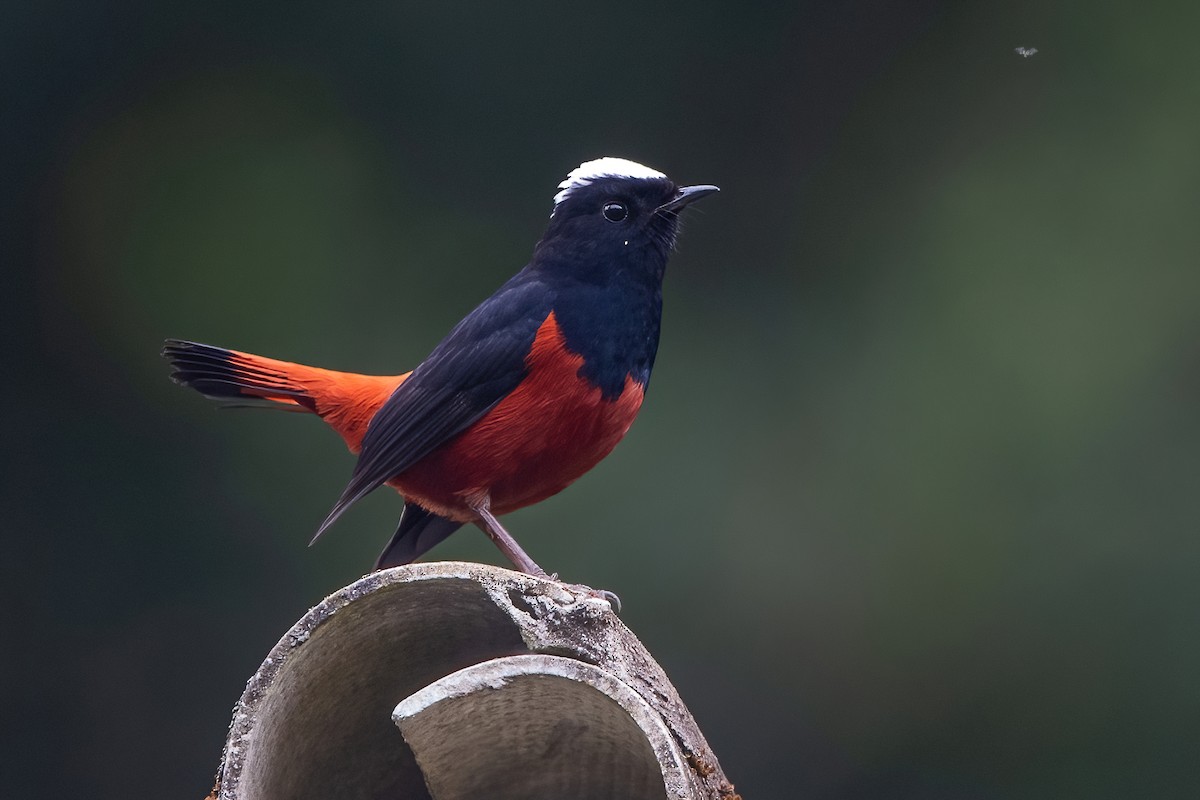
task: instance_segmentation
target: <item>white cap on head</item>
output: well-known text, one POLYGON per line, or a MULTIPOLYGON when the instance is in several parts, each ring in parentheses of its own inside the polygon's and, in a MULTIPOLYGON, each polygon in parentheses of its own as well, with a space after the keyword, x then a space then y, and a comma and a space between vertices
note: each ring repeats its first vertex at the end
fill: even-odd
POLYGON ((570 172, 558 186, 560 190, 554 197, 555 208, 565 200, 574 189, 584 186, 601 177, 610 177, 652 179, 664 179, 666 175, 658 171, 633 161, 614 157, 604 157, 585 162, 570 172))

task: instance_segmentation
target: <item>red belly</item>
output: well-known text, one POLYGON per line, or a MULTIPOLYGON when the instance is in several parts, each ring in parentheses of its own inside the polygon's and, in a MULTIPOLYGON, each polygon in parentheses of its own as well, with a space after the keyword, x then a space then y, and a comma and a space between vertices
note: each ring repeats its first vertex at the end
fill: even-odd
POLYGON ((568 351, 553 313, 539 329, 527 360, 529 373, 525 380, 483 418, 388 483, 407 498, 438 514, 463 521, 475 519, 467 503, 488 496, 493 513, 503 514, 537 502, 561 491, 594 466, 614 448, 632 424, 644 397, 644 388, 628 377, 621 395, 613 400, 603 400, 600 390, 578 375, 583 358, 568 351))

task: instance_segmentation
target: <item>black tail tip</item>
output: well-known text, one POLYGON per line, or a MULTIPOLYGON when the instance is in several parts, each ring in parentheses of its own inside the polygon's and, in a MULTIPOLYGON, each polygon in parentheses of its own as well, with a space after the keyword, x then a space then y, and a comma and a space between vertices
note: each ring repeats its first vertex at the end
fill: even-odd
POLYGON ((193 388, 208 396, 216 398, 236 397, 241 395, 231 363, 233 353, 226 349, 191 341, 178 339, 165 339, 160 355, 169 361, 171 370, 169 377, 176 384, 193 388))
POLYGON ((163 342, 159 355, 170 362, 171 370, 169 377, 175 383, 179 385, 187 385, 180 375, 181 367, 180 361, 185 358, 189 351, 193 349, 196 343, 184 340, 169 338, 163 342))
POLYGON ((228 359, 231 353, 227 350, 196 342, 187 340, 169 338, 164 340, 163 345, 160 351, 160 356, 174 363, 187 359, 194 356, 199 357, 215 358, 223 360, 228 359))
POLYGON ((160 355, 167 357, 194 349, 199 348, 208 347, 194 341, 170 338, 164 340, 160 355))

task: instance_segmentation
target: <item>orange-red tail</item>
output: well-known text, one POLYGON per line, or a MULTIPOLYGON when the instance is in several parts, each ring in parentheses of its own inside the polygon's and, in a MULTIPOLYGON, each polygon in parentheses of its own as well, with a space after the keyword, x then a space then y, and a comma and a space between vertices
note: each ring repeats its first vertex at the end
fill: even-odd
POLYGON ((340 372, 297 364, 193 342, 172 339, 166 341, 162 354, 171 361, 173 381, 195 389, 206 396, 232 406, 258 405, 296 411, 307 411, 317 414, 339 433, 353 452, 357 452, 370 420, 378 409, 407 375, 377 376, 340 372))

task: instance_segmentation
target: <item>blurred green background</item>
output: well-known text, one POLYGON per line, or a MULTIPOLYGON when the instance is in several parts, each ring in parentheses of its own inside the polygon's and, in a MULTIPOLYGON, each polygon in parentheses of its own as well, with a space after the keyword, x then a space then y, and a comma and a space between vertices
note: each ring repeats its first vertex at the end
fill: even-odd
MULTIPOLYGON (((530 554, 568 579, 619 591, 628 623, 665 665, 741 793, 751 798, 1193 798, 1200 783, 1200 137, 1200 7, 1194 3, 940 2, 364 4, 205 2, 5 3, 0 31, 0 222, 5 340, 4 438, 0 785, 7 797, 201 798, 215 770, 232 706, 268 648, 312 603, 362 574, 392 530, 401 502, 380 491, 312 549, 303 546, 347 479, 353 459, 318 421, 288 414, 222 413, 167 381, 159 341, 173 335, 346 370, 396 372, 413 366, 457 319, 524 263, 548 216, 555 184, 580 161, 609 154, 641 160, 683 182, 715 182, 725 191, 692 212, 669 273, 659 362, 640 421, 612 457, 565 494, 507 519, 530 554)), ((478 531, 464 530, 432 555, 499 563, 500 556, 478 531)))

